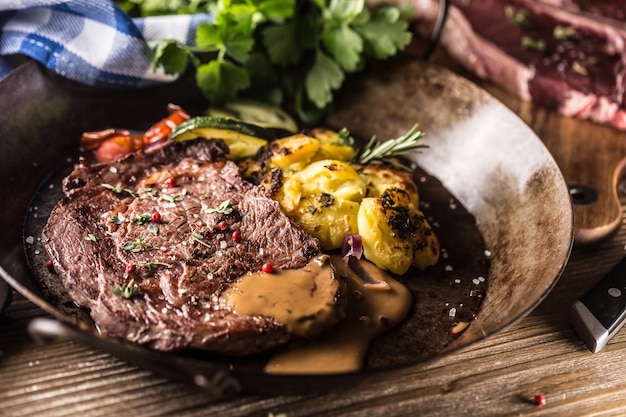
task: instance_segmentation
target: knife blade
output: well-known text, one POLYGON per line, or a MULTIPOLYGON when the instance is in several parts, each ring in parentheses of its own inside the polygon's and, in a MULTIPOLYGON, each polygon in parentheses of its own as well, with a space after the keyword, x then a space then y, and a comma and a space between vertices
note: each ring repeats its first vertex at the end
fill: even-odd
POLYGON ((571 306, 569 317, 571 325, 579 336, 593 353, 599 352, 626 323, 626 257, 625 257, 615 265, 600 282, 571 306))

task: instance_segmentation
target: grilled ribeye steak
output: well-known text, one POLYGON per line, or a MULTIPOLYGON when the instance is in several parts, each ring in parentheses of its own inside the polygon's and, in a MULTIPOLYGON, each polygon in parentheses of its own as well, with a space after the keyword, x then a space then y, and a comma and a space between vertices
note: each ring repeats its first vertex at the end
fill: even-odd
MULTIPOLYGON (((268 349, 291 340, 295 337, 284 324, 262 315, 248 316, 238 314, 223 301, 222 293, 245 275, 260 270, 268 261, 275 270, 302 268, 321 252, 319 242, 284 215, 277 202, 268 197, 262 189, 247 182, 240 177, 237 165, 225 159, 227 148, 221 141, 200 140, 181 143, 173 143, 149 153, 135 153, 111 164, 79 165, 64 181, 65 197, 56 205, 43 231, 43 242, 70 295, 80 306, 88 308, 100 331, 162 350, 196 348, 224 354, 243 355, 268 349)), ((331 325, 342 317, 343 309, 340 285, 333 283, 333 293, 328 296, 334 319, 323 325, 331 325)))

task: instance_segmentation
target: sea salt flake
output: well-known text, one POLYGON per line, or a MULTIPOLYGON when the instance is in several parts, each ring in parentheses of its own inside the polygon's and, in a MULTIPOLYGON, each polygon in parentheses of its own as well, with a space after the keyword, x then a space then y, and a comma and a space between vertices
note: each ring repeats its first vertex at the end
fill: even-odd
POLYGON ((115 174, 119 171, 118 170, 115 166, 111 166, 109 169, 109 172, 115 174))
POLYGON ((456 315, 456 311, 457 313, 456 307, 455 309, 454 307, 449 310, 448 315, 451 317, 455 317, 456 315))
POLYGON ((480 284, 480 280, 476 278, 475 277, 472 281, 475 285, 479 285, 480 284))
POLYGON ((28 236, 25 240, 26 243, 29 244, 33 244, 34 242, 34 237, 32 236, 28 236))
POLYGON ((446 265, 445 268, 445 270, 449 272, 453 270, 453 267, 450 265, 446 265))

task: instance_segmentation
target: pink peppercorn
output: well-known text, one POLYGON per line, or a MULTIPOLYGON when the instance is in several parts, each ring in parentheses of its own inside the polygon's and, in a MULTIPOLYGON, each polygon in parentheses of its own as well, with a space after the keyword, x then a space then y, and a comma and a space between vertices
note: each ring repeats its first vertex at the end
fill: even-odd
POLYGON ((545 396, 541 394, 538 394, 534 396, 534 402, 539 406, 543 406, 546 404, 546 400, 545 396))
POLYGON ((241 233, 239 230, 235 230, 232 234, 232 240, 237 243, 239 243, 241 240, 241 233))
POLYGON ((176 179, 173 177, 168 177, 165 181, 165 185, 169 188, 177 187, 176 186, 176 179))
POLYGON ((160 223, 162 219, 162 217, 160 213, 156 211, 151 215, 151 222, 156 223, 160 223))
POLYGON ((273 267, 271 263, 267 262, 268 263, 264 263, 262 267, 262 271, 265 273, 269 273, 268 274, 273 272, 273 267))
POLYGON ((126 272, 129 274, 133 273, 136 269, 136 265, 132 263, 129 263, 126 267, 126 272))

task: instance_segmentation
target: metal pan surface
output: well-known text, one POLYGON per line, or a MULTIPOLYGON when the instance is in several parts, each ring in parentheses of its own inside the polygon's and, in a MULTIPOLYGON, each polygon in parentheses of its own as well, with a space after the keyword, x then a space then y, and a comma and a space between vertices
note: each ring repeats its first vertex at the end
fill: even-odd
MULTIPOLYGON (((201 112, 205 102, 196 95, 189 79, 163 87, 131 91, 95 90, 71 83, 50 74, 34 63, 27 63, 0 83, 0 133, 0 170, 4 183, 0 190, 1 205, 0 274, 11 286, 54 316, 56 321, 33 322, 32 330, 39 334, 62 335, 111 352, 128 361, 168 376, 201 386, 217 397, 242 392, 282 393, 302 393, 357 385, 371 380, 419 370, 429 359, 454 352, 499 331, 526 315, 543 300, 559 278, 568 259, 573 239, 573 215, 569 193, 558 167, 542 143, 523 122, 493 98, 469 82, 443 69, 424 63, 399 61, 396 65, 352 79, 342 96, 338 106, 325 122, 330 128, 348 127, 354 136, 388 138, 401 135, 417 122, 427 134, 425 141, 430 148, 412 157, 422 170, 419 178, 434 178, 442 183, 448 199, 466 212, 480 232, 489 259, 488 288, 481 292, 480 308, 462 334, 432 352, 381 351, 377 357, 389 358, 355 373, 326 375, 268 375, 255 360, 234 360, 198 354, 165 354, 99 335, 88 317, 69 305, 53 282, 40 279, 36 270, 29 268, 23 230, 24 218, 37 218, 40 207, 31 203, 50 173, 71 162, 68 158, 75 155, 81 133, 111 127, 144 128, 162 117, 168 102, 180 104, 193 114, 201 112)), ((428 311, 449 312, 452 306, 445 304, 455 280, 440 282, 439 299, 423 306, 428 311)), ((469 283, 456 292, 467 297, 476 283, 468 275, 469 283)), ((420 334, 406 336, 412 341, 424 339, 420 334)), ((455 260, 443 262, 442 269, 455 260)))

